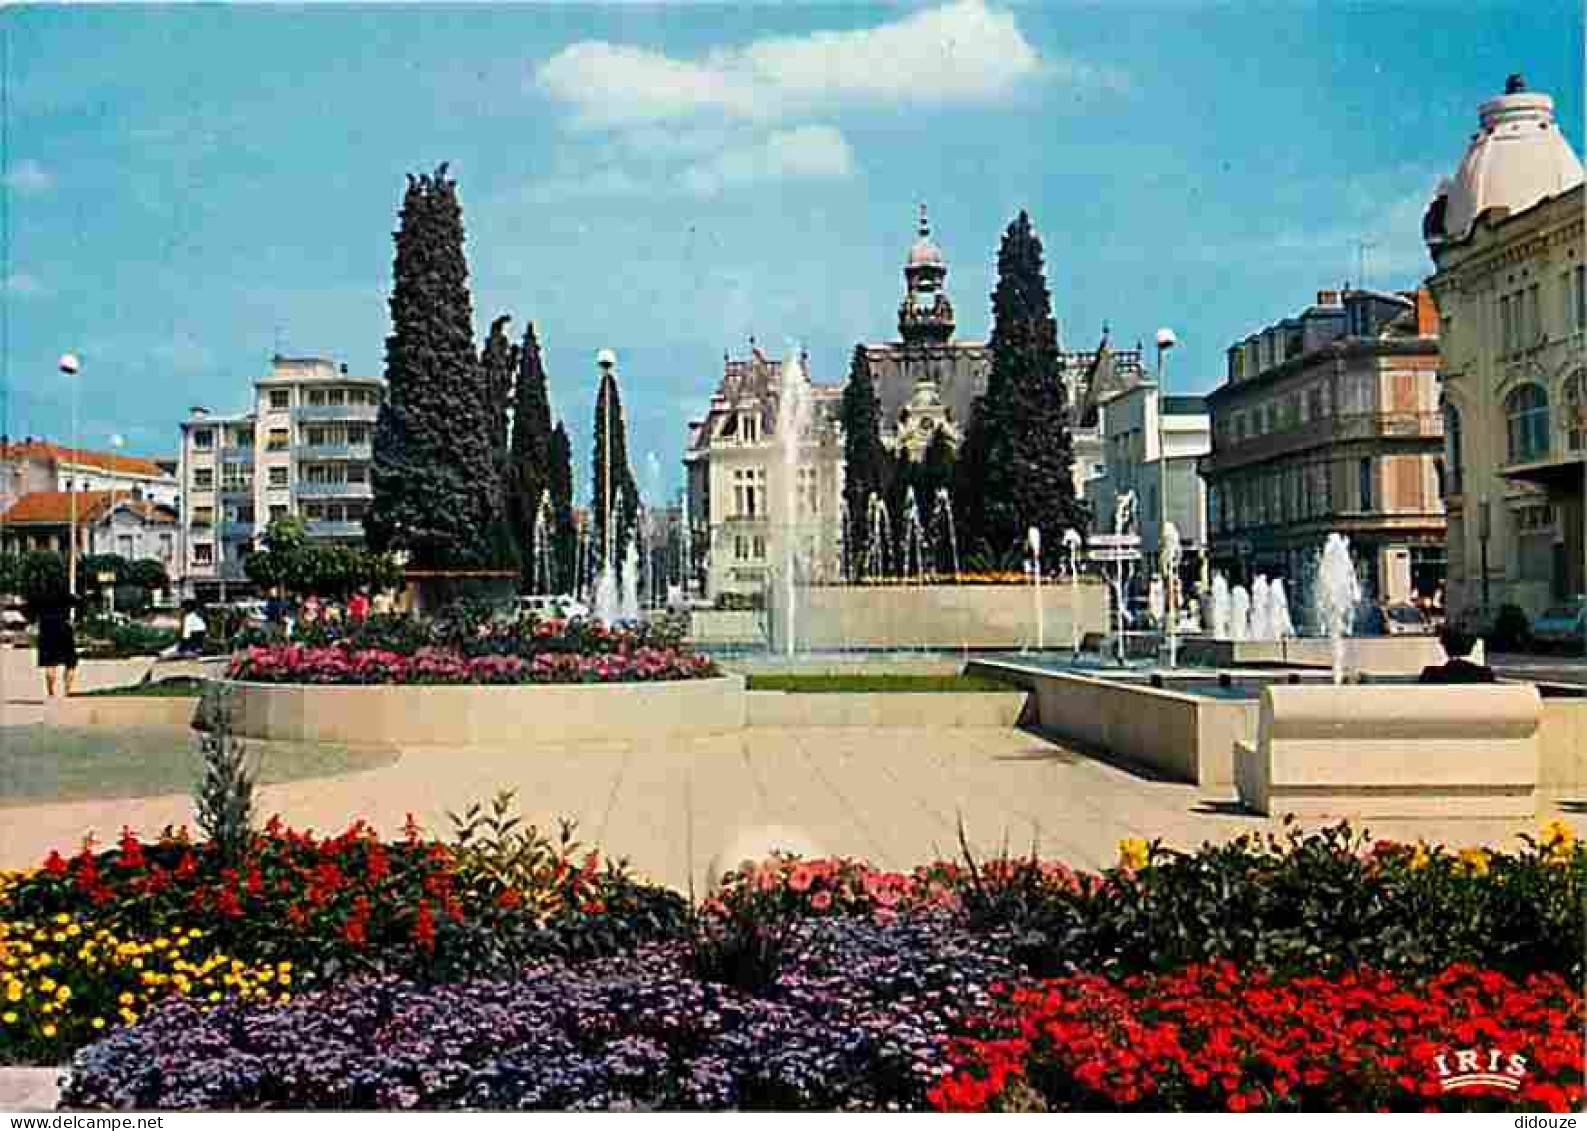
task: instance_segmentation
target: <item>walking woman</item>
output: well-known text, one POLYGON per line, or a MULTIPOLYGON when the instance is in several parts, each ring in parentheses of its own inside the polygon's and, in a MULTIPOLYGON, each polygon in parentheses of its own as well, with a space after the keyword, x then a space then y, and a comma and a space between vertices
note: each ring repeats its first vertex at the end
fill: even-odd
POLYGON ((28 600, 28 615, 37 623, 37 664, 44 670, 47 696, 54 698, 62 684, 67 697, 73 693, 78 664, 78 656, 72 615, 79 603, 71 594, 63 577, 51 575, 47 581, 43 581, 28 600))

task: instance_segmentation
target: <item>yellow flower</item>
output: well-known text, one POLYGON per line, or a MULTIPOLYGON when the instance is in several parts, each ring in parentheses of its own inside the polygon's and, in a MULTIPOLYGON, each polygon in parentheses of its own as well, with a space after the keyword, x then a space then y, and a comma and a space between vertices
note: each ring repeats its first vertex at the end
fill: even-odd
POLYGON ((1477 876, 1486 876, 1489 871, 1490 854, 1484 849, 1479 847, 1460 850, 1459 856, 1460 864, 1471 874, 1477 876))
POLYGON ((1425 844, 1419 842, 1417 845, 1410 862, 1410 868, 1413 870, 1423 870, 1429 863, 1431 858, 1427 851, 1425 844))
POLYGON ((1567 857, 1573 851, 1576 839, 1574 831, 1569 824, 1562 819, 1556 818, 1545 824, 1541 845, 1557 858, 1567 857))
POLYGON ((135 996, 130 992, 123 992, 118 999, 119 1003, 124 1006, 131 1006, 135 1000, 135 996))
POLYGON ((293 968, 293 964, 289 961, 282 961, 277 964, 277 969, 284 973, 289 973, 293 968))
POLYGON ((14 979, 8 982, 6 986, 6 1000, 10 1002, 15 1002, 20 1001, 24 991, 23 983, 14 979))
POLYGON ((92 1029, 98 1030, 103 1029, 106 1023, 103 1017, 94 1017, 91 1022, 92 1029))
POLYGON ((72 995, 72 991, 69 985, 60 985, 56 991, 56 997, 61 1001, 66 1001, 70 999, 72 995))
POLYGON ((1127 838, 1119 842, 1119 852, 1120 866, 1130 870, 1138 870, 1144 868, 1148 865, 1150 857, 1150 847, 1147 841, 1142 838, 1127 838))
POLYGON ((212 991, 207 999, 213 1004, 222 1000, 222 994, 218 991, 212 991))
POLYGON ((68 937, 78 937, 81 933, 81 928, 76 924, 74 923, 67 926, 65 933, 66 933, 68 937))
POLYGON ((169 945, 169 941, 163 937, 157 937, 153 942, 153 947, 157 950, 164 949, 169 945))
POLYGON ((63 912, 57 914, 54 918, 54 923, 61 925, 67 925, 70 921, 70 915, 63 912))
POLYGON ((51 977, 44 977, 39 984, 40 990, 45 993, 53 993, 57 984, 51 977))
POLYGON ((288 973, 280 973, 277 979, 280 984, 285 985, 290 985, 292 982, 292 976, 288 973))
POLYGON ((15 1011, 7 1011, 2 1015, 0 1015, 0 1020, 7 1024, 12 1024, 16 1023, 18 1016, 15 1011))
POLYGON ((52 1038, 56 1036, 58 1030, 55 1024, 50 1023, 43 1026, 41 1030, 42 1035, 47 1038, 52 1038))

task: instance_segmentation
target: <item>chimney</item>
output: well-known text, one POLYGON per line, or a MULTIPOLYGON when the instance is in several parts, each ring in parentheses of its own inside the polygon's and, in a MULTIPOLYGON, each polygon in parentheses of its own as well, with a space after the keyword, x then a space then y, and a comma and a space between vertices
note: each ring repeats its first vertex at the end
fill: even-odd
POLYGON ((1319 290, 1316 294, 1316 305, 1321 306, 1335 306, 1340 305, 1340 292, 1337 290, 1319 290))
POLYGON ((342 363, 339 367, 341 375, 346 375, 348 372, 348 367, 346 363, 342 363))
POLYGON ((204 406, 198 405, 190 406, 189 412, 191 417, 200 418, 208 417, 208 409, 204 406))

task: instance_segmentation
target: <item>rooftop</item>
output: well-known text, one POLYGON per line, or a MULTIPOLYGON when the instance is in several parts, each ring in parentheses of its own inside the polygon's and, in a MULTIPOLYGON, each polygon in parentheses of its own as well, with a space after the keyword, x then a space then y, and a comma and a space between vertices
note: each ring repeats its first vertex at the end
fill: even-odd
POLYGON ((20 442, 0 443, 0 459, 8 461, 34 459, 51 460, 80 467, 94 468, 107 472, 158 478, 170 478, 154 460, 62 446, 46 441, 28 439, 20 442))

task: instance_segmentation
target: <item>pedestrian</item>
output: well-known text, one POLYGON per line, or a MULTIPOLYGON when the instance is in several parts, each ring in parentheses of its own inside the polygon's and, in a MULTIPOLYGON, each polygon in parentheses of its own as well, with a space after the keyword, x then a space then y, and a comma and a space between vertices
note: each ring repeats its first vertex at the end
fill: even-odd
POLYGON ((317 596, 311 591, 301 604, 299 622, 304 625, 316 624, 321 618, 322 606, 317 596))
POLYGON ((53 698, 63 686, 66 697, 73 694, 79 659, 72 616, 83 603, 67 589, 66 578, 52 575, 28 601, 28 617, 37 623, 37 666, 44 670, 47 696, 53 698))
POLYGON ((355 591, 349 599, 347 609, 349 620, 355 623, 362 623, 369 617, 371 605, 367 592, 362 588, 355 591))
POLYGON ((200 612, 197 601, 189 600, 183 603, 184 614, 181 624, 178 652, 181 656, 195 657, 201 655, 207 638, 208 625, 206 620, 200 612))

